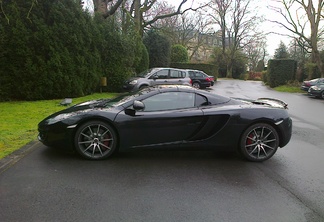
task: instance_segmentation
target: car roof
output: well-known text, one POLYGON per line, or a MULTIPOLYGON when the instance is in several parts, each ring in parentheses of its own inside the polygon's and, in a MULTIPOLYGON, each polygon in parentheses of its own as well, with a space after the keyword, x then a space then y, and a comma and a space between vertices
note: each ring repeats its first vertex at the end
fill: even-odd
POLYGON ((148 88, 149 90, 154 91, 158 91, 162 92, 169 91, 187 91, 194 92, 196 89, 191 86, 185 85, 169 84, 170 85, 166 84, 167 85, 156 85, 148 88))

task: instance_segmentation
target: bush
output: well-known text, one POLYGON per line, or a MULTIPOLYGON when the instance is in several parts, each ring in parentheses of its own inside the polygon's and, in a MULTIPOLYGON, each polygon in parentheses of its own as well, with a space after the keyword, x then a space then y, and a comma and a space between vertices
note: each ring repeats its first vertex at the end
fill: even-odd
POLYGON ((122 34, 116 31, 117 27, 114 21, 107 20, 103 20, 99 17, 97 23, 100 24, 100 28, 101 38, 98 42, 98 48, 102 49, 100 50, 102 65, 102 70, 101 77, 107 77, 107 88, 103 91, 114 92, 118 92, 122 91, 122 86, 125 80, 131 76, 133 72, 133 66, 135 61, 136 55, 136 41, 130 36, 122 36, 122 34))
POLYGON ((174 63, 187 63, 189 60, 188 52, 186 48, 184 46, 177 44, 178 45, 173 45, 171 49, 171 62, 174 63))
POLYGON ((171 44, 167 38, 161 35, 157 32, 154 30, 148 32, 146 36, 144 37, 143 42, 147 49, 149 56, 149 66, 150 68, 155 67, 168 67, 170 63, 171 44))
POLYGON ((307 78, 308 79, 313 79, 321 77, 321 75, 317 66, 315 63, 306 63, 305 66, 305 70, 307 78))
POLYGON ((259 81, 263 79, 262 78, 263 73, 261 72, 251 72, 251 70, 248 74, 248 75, 247 79, 250 80, 255 80, 259 81))
POLYGON ((285 59, 280 59, 276 60, 269 60, 268 64, 267 83, 268 81, 270 87, 276 87, 281 85, 285 85, 289 80, 294 80, 295 78, 297 66, 297 61, 293 60, 285 59))
POLYGON ((30 3, 25 1, 7 1, 3 2, 9 22, 0 14, 1 37, 0 46, 1 55, 0 66, 0 81, 2 90, 0 96, 0 100, 33 100, 80 96, 91 93, 96 89, 99 79, 100 56, 93 41, 97 32, 90 15, 82 11, 80 5, 71 0, 67 1, 59 0, 54 1, 40 1, 34 6, 32 11, 29 11, 30 7, 30 3))
POLYGON ((138 62, 135 66, 135 72, 137 73, 141 73, 143 71, 148 69, 149 67, 149 57, 148 52, 144 44, 141 41, 140 48, 141 56, 139 61, 138 62))
POLYGON ((262 74, 262 81, 266 84, 268 84, 268 78, 267 71, 263 71, 262 74))

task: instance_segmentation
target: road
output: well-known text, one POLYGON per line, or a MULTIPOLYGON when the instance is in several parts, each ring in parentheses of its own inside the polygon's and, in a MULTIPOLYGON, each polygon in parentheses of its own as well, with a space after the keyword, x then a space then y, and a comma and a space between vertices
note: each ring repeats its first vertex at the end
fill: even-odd
POLYGON ((270 221, 298 222, 303 221, 324 221, 324 132, 324 120, 322 116, 324 105, 324 100, 309 98, 303 94, 279 93, 267 88, 260 82, 229 80, 220 80, 208 91, 228 96, 254 99, 260 97, 272 97, 284 100, 289 104, 289 112, 293 120, 293 136, 291 142, 285 147, 281 149, 269 160, 262 163, 253 163, 242 160, 232 153, 201 151, 146 151, 123 153, 103 161, 86 161, 74 155, 45 147, 38 142, 30 143, 25 152, 0 169, 0 221, 148 221, 250 221, 270 221))

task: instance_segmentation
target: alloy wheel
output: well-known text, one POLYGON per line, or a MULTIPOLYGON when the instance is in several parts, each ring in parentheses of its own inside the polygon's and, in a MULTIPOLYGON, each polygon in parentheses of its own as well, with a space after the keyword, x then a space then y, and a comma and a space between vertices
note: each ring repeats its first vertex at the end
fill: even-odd
POLYGON ((112 127, 105 123, 100 121, 93 121, 95 122, 90 122, 83 125, 77 130, 75 137, 75 146, 78 153, 83 157, 89 159, 103 159, 108 157, 114 152, 116 145, 116 135, 112 127))
POLYGON ((198 82, 194 82, 192 85, 194 88, 199 89, 200 89, 200 84, 198 82))
POLYGON ((247 129, 243 134, 241 141, 240 151, 247 160, 258 162, 263 161, 268 159, 274 155, 278 148, 279 144, 279 138, 278 134, 275 129, 271 126, 267 124, 255 124, 247 129))

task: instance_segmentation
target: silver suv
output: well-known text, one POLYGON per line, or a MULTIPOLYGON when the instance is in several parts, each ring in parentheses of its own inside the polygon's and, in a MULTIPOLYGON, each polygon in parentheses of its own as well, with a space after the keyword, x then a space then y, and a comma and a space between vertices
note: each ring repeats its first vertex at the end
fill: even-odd
POLYGON ((173 84, 186 85, 191 85, 191 80, 189 77, 188 71, 186 70, 171 68, 153 68, 142 72, 135 77, 129 79, 124 83, 123 88, 128 91, 132 91, 146 87, 157 85, 173 84))

